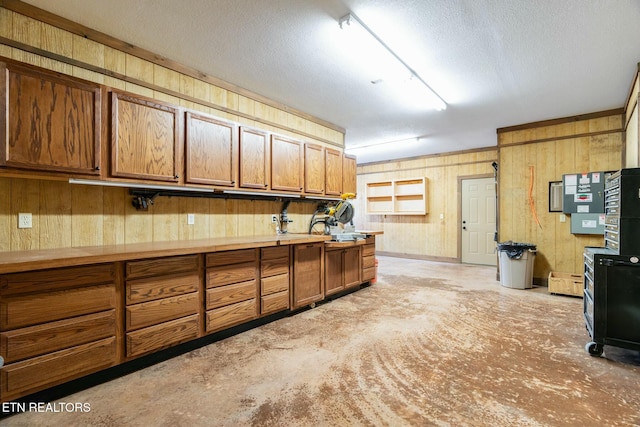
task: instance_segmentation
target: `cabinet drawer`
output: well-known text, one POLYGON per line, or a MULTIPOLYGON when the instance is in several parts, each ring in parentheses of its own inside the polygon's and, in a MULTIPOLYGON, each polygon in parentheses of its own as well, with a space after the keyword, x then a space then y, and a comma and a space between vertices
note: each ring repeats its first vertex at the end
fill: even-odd
POLYGON ((195 314, 190 316, 174 320, 138 330, 126 334, 126 351, 127 357, 137 356, 191 340, 197 338, 199 334, 199 315, 195 314))
POLYGON ((193 314, 198 313, 198 292, 138 304, 126 307, 126 327, 127 331, 133 330, 171 320, 193 314))
POLYGON ((268 314, 277 312, 285 310, 289 308, 289 291, 284 291, 261 297, 261 314, 268 314))
POLYGON ((223 329, 238 324, 252 320, 257 317, 257 307, 256 305, 257 299, 252 299, 212 310, 207 311, 206 316, 206 331, 211 332, 223 329))
POLYGON ((165 257, 135 261, 126 262, 126 275, 127 279, 156 276, 185 272, 198 271, 200 263, 198 255, 186 255, 188 256, 165 257))
POLYGON ((248 262, 257 260, 257 249, 245 249, 247 250, 224 251, 220 252, 208 253, 206 256, 206 267, 220 266, 230 264, 235 264, 248 262))
POLYGON ((362 271, 362 280, 365 281, 369 281, 374 279, 375 277, 375 268, 373 267, 369 268, 364 268, 362 271))
POLYGON ((116 337, 111 337, 63 350, 27 360, 6 365, 0 369, 1 399, 5 401, 10 400, 77 378, 113 365, 116 359, 116 337))
POLYGON ((0 334, 0 354, 7 363, 52 352, 86 343, 111 336, 116 335, 116 327, 115 310, 110 310, 105 312, 78 317, 15 330, 0 334))
POLYGON ((184 275, 157 277, 127 281, 126 288, 126 303, 129 304, 144 302, 198 291, 200 279, 199 274, 196 272, 190 274, 184 275))
POLYGON ((289 258, 288 258, 270 259, 261 261, 261 276, 264 277, 279 275, 289 273, 289 258))
POLYGON ((363 256, 362 261, 362 265, 363 269, 371 268, 375 266, 375 256, 371 255, 372 256, 363 256))
POLYGON ((261 279, 261 295, 267 295, 275 293, 289 290, 289 273, 274 276, 261 279))
POLYGON ((105 285, 77 288, 45 293, 6 298, 0 301, 0 330, 4 331, 17 328, 103 311, 115 308, 116 294, 114 285, 105 285))
POLYGON ((264 260, 268 260, 280 258, 287 258, 288 260, 289 254, 289 245, 285 246, 281 246, 262 248, 261 251, 261 258, 264 262, 264 260))
POLYGON ((85 266, 43 270, 20 273, 8 274, 0 277, 0 295, 4 297, 19 294, 50 291, 79 287, 112 283, 115 281, 115 264, 98 264, 85 266))
POLYGON ((248 263, 229 265, 225 265, 209 268, 207 270, 206 287, 208 288, 220 286, 257 279, 257 266, 255 262, 248 262, 248 263))
POLYGON ((362 255, 365 256, 370 256, 375 255, 375 245, 373 244, 367 244, 362 247, 362 255))
POLYGON ((256 298, 257 290, 256 288, 257 284, 256 280, 245 282, 220 287, 216 287, 211 289, 207 289, 206 296, 206 309, 212 309, 247 300, 256 298))

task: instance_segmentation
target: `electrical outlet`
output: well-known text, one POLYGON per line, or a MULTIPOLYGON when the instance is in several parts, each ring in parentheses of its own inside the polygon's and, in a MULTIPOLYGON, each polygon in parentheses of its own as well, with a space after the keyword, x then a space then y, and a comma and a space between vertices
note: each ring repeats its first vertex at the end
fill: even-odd
POLYGON ((562 223, 566 222, 566 215, 564 214, 560 214, 559 217, 559 221, 562 223))
POLYGON ((19 213, 18 216, 18 228, 32 228, 32 214, 30 213, 19 213))
POLYGON ((195 215, 193 214, 187 214, 187 224, 190 225, 194 225, 195 223, 195 215))
POLYGON ((278 216, 276 215, 272 215, 271 218, 271 222, 277 224, 278 222, 278 216))

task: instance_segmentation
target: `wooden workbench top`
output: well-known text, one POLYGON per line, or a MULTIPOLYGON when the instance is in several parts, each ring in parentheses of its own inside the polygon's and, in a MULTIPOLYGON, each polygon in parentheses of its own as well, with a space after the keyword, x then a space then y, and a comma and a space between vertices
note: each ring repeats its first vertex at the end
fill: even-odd
POLYGON ((99 246, 4 252, 0 252, 0 274, 34 270, 110 262, 159 257, 242 249, 283 245, 321 242, 331 240, 331 236, 300 234, 286 234, 282 235, 255 236, 157 242, 99 246))

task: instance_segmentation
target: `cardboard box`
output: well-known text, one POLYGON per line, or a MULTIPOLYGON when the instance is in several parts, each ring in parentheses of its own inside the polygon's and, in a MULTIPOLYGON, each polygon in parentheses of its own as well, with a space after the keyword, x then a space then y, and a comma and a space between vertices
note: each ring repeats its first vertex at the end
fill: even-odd
POLYGON ((555 272, 551 271, 549 275, 548 282, 548 292, 558 294, 583 297, 584 287, 584 277, 581 275, 559 272, 555 272))

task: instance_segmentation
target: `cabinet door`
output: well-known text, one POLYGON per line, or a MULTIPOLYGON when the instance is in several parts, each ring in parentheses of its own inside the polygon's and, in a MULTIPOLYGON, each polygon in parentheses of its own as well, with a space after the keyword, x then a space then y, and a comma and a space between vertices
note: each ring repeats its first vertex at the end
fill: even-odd
POLYGON ((143 99, 117 92, 112 92, 112 156, 111 175, 121 177, 177 182, 179 178, 179 160, 178 109, 171 106, 162 104, 155 101, 143 99))
POLYGON ((101 90, 98 85, 61 75, 11 63, 0 62, 0 69, 2 73, 0 80, 0 92, 3 96, 0 106, 2 141, 0 145, 0 165, 24 169, 96 175, 100 173, 100 156, 101 90))
POLYGON ((357 193, 356 170, 356 156, 343 155, 343 193, 357 193))
POLYGON ((346 288, 359 285, 361 282, 361 256, 360 247, 352 247, 344 250, 343 257, 344 279, 344 284, 346 288))
POLYGON ((240 167, 239 183, 240 187, 266 190, 268 186, 268 133, 264 131, 252 128, 244 127, 240 127, 239 145, 240 167))
POLYGON ((272 190, 280 190, 296 192, 302 192, 303 188, 303 149, 302 144, 298 141, 275 135, 272 135, 271 144, 271 186, 272 190))
POLYGON ((188 112, 186 112, 186 182, 231 187, 235 186, 237 178, 238 148, 238 127, 233 123, 209 116, 188 112))
POLYGON ((328 295, 338 292, 344 289, 343 270, 343 250, 340 249, 336 250, 325 250, 325 294, 328 295))
POLYGON ((324 148, 321 146, 313 144, 305 144, 304 148, 305 152, 304 163, 304 178, 305 192, 315 194, 324 194, 325 182, 325 167, 324 148))
POLYGON ((324 280, 323 267, 324 243, 315 243, 294 246, 294 262, 293 267, 294 271, 293 284, 293 308, 297 308, 324 299, 324 280))
POLYGON ((325 186, 325 195, 342 195, 343 179, 343 164, 342 153, 336 150, 326 149, 325 154, 326 171, 325 186))

